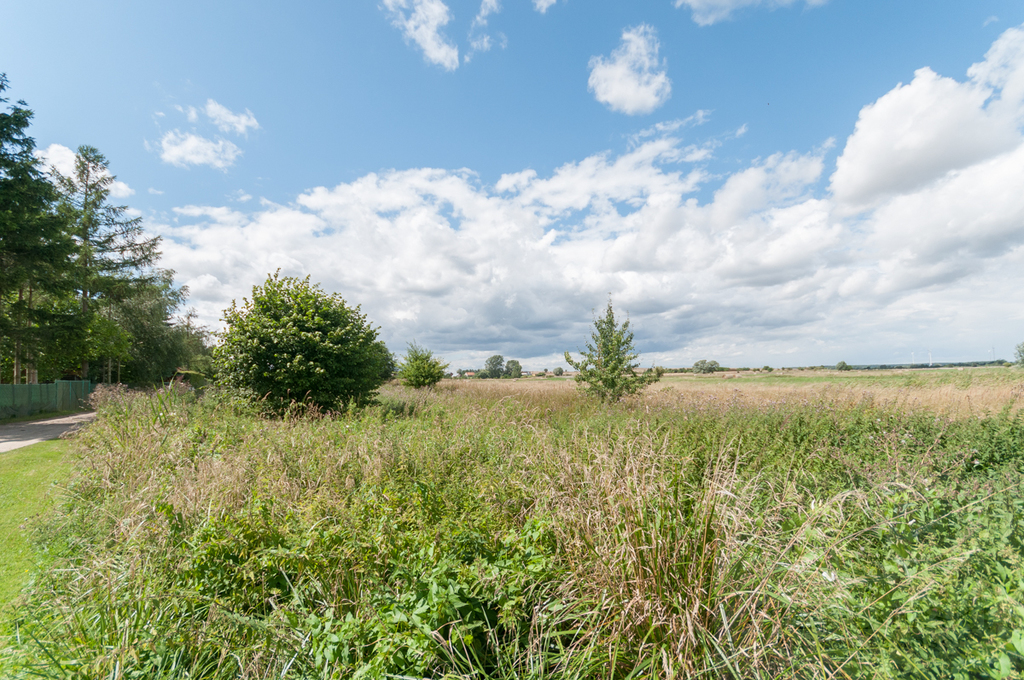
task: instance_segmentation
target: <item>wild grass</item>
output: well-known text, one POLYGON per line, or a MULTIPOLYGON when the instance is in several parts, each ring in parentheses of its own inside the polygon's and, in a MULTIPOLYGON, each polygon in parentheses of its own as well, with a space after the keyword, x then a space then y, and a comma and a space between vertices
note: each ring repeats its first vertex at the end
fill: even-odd
POLYGON ((77 470, 60 510, 37 528, 38 543, 56 559, 9 621, 4 665, 8 674, 90 678, 341 678, 345 677, 574 678, 775 678, 1016 677, 1024 667, 1024 500, 1019 492, 1024 458, 1024 420, 1009 402, 989 415, 927 409, 910 399, 885 399, 840 388, 781 394, 658 389, 614 407, 581 398, 567 382, 451 381, 430 392, 387 386, 378 407, 333 418, 312 412, 268 420, 227 392, 100 395, 99 420, 76 438, 77 470))
POLYGON ((880 403, 902 403, 905 408, 924 409, 948 415, 983 415, 996 413, 1008 406, 1015 410, 1024 406, 1024 372, 1015 367, 976 367, 959 369, 902 369, 840 372, 836 371, 781 370, 770 373, 721 373, 704 376, 672 374, 660 384, 661 389, 668 387, 686 394, 711 395, 721 398, 738 394, 747 399, 773 402, 823 398, 859 401, 865 399, 880 403))

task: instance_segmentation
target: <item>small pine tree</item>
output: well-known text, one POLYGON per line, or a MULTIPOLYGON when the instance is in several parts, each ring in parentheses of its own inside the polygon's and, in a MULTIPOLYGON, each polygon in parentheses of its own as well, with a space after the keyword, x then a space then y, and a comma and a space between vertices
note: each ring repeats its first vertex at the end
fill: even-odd
POLYGON ((615 319, 611 301, 609 300, 604 317, 594 320, 595 329, 579 361, 574 361, 567 351, 564 356, 566 362, 578 372, 575 379, 580 388, 604 401, 615 402, 627 395, 634 394, 660 378, 654 371, 643 374, 635 373, 640 363, 633 363, 639 356, 633 345, 633 335, 627 319, 620 327, 615 319))
POLYGON ((415 388, 430 387, 438 383, 445 375, 445 369, 450 365, 442 362, 440 358, 434 357, 432 352, 419 346, 412 342, 408 347, 405 360, 400 366, 398 372, 399 380, 407 386, 415 388))

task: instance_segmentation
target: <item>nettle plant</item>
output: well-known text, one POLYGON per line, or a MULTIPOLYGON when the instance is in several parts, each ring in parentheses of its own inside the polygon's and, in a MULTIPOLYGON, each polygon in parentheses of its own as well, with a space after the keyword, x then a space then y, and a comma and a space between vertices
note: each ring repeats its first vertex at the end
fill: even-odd
POLYGON ((295 401, 330 410, 338 410, 371 403, 378 387, 388 379, 393 369, 393 358, 358 306, 350 307, 338 294, 328 294, 307 278, 281 277, 277 271, 262 286, 254 286, 251 297, 238 306, 234 301, 223 317, 226 327, 215 355, 221 383, 248 391, 276 410, 284 410, 295 401))

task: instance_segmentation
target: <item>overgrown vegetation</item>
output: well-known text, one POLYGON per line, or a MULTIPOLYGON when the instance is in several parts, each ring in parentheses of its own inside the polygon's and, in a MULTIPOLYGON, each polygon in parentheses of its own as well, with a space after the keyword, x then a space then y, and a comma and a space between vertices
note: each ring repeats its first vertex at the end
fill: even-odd
POLYGON ((4 671, 45 677, 120 678, 574 677, 877 678, 1018 677, 1023 667, 1024 417, 1013 410, 962 418, 834 393, 808 400, 731 399, 661 390, 611 406, 583 398, 556 382, 459 381, 425 392, 385 385, 379 406, 339 417, 264 418, 230 392, 134 394, 111 390, 101 395, 98 422, 77 438, 78 473, 58 514, 38 527, 38 540, 55 560, 10 618, 4 671))

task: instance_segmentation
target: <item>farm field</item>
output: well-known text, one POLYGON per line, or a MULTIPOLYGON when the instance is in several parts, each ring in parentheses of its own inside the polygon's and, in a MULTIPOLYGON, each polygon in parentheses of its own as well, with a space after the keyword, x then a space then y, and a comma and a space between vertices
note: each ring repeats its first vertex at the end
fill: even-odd
POLYGON ((638 397, 610 406, 580 396, 568 379, 446 381, 430 392, 385 385, 378 406, 344 416, 267 418, 227 392, 134 394, 112 390, 100 395, 98 421, 70 442, 76 469, 59 507, 33 527, 34 539, 53 561, 5 618, 1 669, 12 677, 285 678, 411 677, 548 678, 860 678, 1019 677, 1024 668, 1024 415, 1018 409, 1024 373, 1012 368, 956 371, 777 372, 740 378, 669 376, 638 397))

